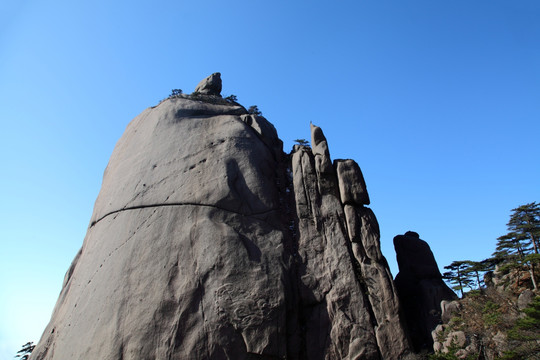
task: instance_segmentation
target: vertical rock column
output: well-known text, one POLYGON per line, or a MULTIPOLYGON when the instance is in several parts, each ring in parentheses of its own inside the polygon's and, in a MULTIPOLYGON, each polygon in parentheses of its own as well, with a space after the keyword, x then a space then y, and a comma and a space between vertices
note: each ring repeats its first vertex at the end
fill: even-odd
POLYGON ((376 323, 375 331, 378 344, 384 359, 398 359, 410 345, 404 328, 404 322, 401 318, 399 302, 387 262, 380 249, 380 234, 378 222, 372 210, 364 206, 370 203, 369 197, 363 176, 357 163, 352 160, 347 160, 336 160, 334 164, 336 169, 341 199, 344 207, 349 237, 354 256, 360 267, 360 280, 366 288, 370 305, 374 315, 376 323))
POLYGON ((353 160, 336 160, 337 175, 330 158, 327 142, 320 128, 312 125, 312 151, 307 147, 297 146, 292 156, 293 183, 298 221, 298 271, 300 295, 300 319, 304 334, 304 348, 306 359, 398 359, 410 349, 400 318, 398 301, 393 287, 392 280, 386 261, 380 252, 378 224, 370 209, 363 207, 369 200, 359 167, 353 160))
POLYGON ((426 349, 431 350, 433 346, 433 340, 430 333, 441 321, 441 300, 453 300, 457 298, 453 292, 444 282, 433 254, 427 242, 421 239, 417 233, 410 231, 394 237, 394 244, 399 268, 399 272, 395 279, 395 285, 401 302, 405 311, 407 324, 415 351, 426 349))
MULTIPOLYGON (((306 147, 297 147, 292 157, 293 184, 298 218, 298 242, 299 266, 298 270, 300 298, 300 319, 301 327, 304 331, 303 358, 312 359, 380 359, 369 308, 357 278, 347 245, 348 241, 344 221, 343 209, 337 195, 337 183, 329 157, 324 136, 315 138, 313 152, 306 147)), ((322 133, 319 128, 315 128, 317 135, 322 133)))

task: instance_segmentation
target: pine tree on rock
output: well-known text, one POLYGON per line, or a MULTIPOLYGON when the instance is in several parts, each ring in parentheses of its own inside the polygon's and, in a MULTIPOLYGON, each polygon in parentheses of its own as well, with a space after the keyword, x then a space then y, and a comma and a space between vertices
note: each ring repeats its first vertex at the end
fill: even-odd
POLYGON ((471 278, 470 261, 466 260, 461 261, 453 261, 450 265, 443 267, 448 270, 450 270, 443 274, 443 279, 447 280, 452 286, 452 289, 457 291, 459 290, 463 299, 464 293, 463 288, 472 288, 474 282, 471 278))
POLYGON ((15 358, 20 358, 20 360, 28 360, 30 355, 34 349, 35 347, 36 346, 32 343, 34 342, 28 342, 22 346, 21 350, 19 350, 15 356, 15 358))
POLYGON ((474 278, 478 290, 482 291, 482 287, 483 281, 481 278, 487 272, 493 270, 495 265, 491 258, 477 262, 478 261, 464 261, 468 267, 465 269, 465 273, 474 278))
POLYGON ((525 241, 529 241, 536 255, 540 253, 540 204, 534 202, 517 207, 519 208, 512 209, 513 213, 507 226, 509 231, 519 234, 525 241))
POLYGON ((537 290, 536 273, 536 268, 540 262, 539 246, 540 230, 540 204, 534 202, 512 209, 510 220, 507 225, 509 232, 505 235, 498 238, 497 246, 493 256, 501 261, 500 269, 504 272, 513 269, 520 271, 524 269, 529 272, 533 289, 537 290))

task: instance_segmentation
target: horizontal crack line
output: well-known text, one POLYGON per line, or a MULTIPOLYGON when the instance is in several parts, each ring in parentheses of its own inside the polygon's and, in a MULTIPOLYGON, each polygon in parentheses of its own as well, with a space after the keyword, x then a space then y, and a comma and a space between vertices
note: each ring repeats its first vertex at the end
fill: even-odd
POLYGON ((90 224, 90 228, 108 216, 128 210, 133 210, 149 208, 156 207, 184 206, 197 206, 208 207, 213 208, 232 213, 247 217, 252 217, 266 214, 277 210, 279 209, 270 209, 259 213, 245 214, 228 209, 227 209, 214 205, 196 203, 184 202, 180 202, 178 203, 152 204, 146 205, 141 205, 129 207, 125 207, 121 209, 109 212, 90 224))

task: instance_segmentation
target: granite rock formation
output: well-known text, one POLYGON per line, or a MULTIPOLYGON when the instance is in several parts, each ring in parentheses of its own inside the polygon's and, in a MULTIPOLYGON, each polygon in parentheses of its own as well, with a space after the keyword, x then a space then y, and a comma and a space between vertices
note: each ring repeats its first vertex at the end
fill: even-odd
POLYGON ((417 233, 409 231, 403 235, 399 235, 394 238, 394 244, 399 270, 394 282, 403 308, 414 351, 426 350, 431 351, 433 347, 433 341, 431 333, 441 322, 441 301, 455 300, 457 296, 444 282, 432 252, 427 242, 420 239, 417 233))
POLYGON ((216 72, 201 81, 196 87, 194 92, 199 94, 206 95, 210 95, 221 96, 222 85, 221 76, 220 72, 216 72))
POLYGON ((360 167, 352 160, 331 161, 327 142, 320 128, 312 126, 312 147, 296 145, 291 155, 284 154, 275 129, 264 117, 250 114, 242 106, 211 101, 221 90, 221 80, 218 72, 198 84, 196 97, 185 95, 172 97, 144 111, 131 122, 117 144, 107 167, 84 242, 67 273, 52 318, 30 359, 104 359, 403 359, 410 351, 410 345, 390 271, 380 250, 379 228, 373 212, 367 206, 369 198, 360 167))

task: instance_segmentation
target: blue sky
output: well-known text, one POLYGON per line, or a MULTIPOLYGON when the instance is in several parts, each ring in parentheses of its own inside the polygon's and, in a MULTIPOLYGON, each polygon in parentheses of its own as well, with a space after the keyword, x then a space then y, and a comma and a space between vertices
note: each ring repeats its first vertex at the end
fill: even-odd
POLYGON ((537 0, 503 1, 492 0, 476 1, 312 1, 106 1, 4 0, 0 6, 0 153, 2 157, 0 217, 0 359, 10 359, 26 340, 37 342, 50 316, 68 266, 82 243, 107 162, 117 140, 130 120, 147 107, 157 104, 176 87, 190 93, 201 79, 213 72, 222 72, 224 95, 235 94, 245 107, 255 104, 275 126, 288 152, 296 138, 310 138, 309 121, 321 126, 327 137, 332 158, 354 158, 363 170, 374 210, 381 227, 383 251, 395 276, 397 272, 392 237, 412 229, 430 244, 441 267, 460 259, 482 260, 492 254, 497 236, 504 234, 511 208, 540 199, 540 4, 537 0))

